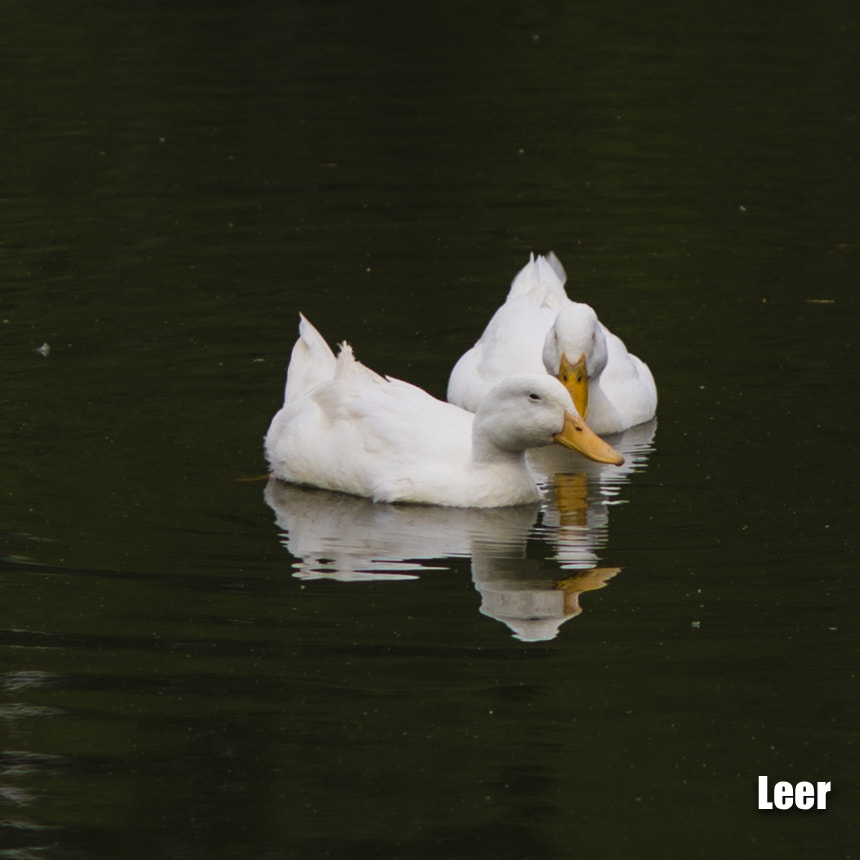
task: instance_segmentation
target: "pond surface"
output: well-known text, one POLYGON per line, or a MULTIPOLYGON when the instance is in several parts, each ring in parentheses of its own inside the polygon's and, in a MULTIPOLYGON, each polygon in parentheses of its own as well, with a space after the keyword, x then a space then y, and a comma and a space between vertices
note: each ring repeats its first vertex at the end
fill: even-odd
POLYGON ((855 857, 859 840, 857 533, 857 286, 860 269, 858 19, 853 2, 768 5, 596 3, 213 3, 21 4, 4 15, 0 216, 0 858, 436 858, 855 857), (280 399, 301 310, 333 344, 347 338, 365 364, 443 395, 452 364, 474 342, 530 253, 554 250, 567 269, 569 294, 588 303, 653 370, 661 394, 657 422, 623 439, 629 467, 622 471, 547 464, 539 506, 478 513, 380 504, 265 481, 262 438, 280 399), (758 811, 756 779, 832 782, 826 811, 758 811))

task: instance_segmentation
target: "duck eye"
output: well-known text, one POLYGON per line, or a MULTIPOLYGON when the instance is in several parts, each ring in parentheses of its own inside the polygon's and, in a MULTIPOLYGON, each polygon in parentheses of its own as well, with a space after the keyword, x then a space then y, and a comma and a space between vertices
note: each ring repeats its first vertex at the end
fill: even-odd
POLYGON ((536 393, 532 392, 528 395, 530 400, 535 401, 539 401, 541 400, 541 396, 536 393))

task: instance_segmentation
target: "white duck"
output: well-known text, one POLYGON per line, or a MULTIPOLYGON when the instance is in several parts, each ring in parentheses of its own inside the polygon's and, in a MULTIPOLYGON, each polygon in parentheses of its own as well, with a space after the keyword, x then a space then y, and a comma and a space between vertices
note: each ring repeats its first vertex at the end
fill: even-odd
POLYGON ((287 374, 284 405, 272 420, 264 445, 275 478, 367 497, 379 502, 411 502, 464 507, 497 507, 539 501, 540 492, 525 462, 524 450, 557 442, 597 461, 621 465, 623 457, 588 429, 571 407, 570 398, 561 383, 545 374, 522 374, 506 379, 491 391, 474 414, 439 400, 409 383, 376 374, 355 359, 350 345, 343 343, 336 358, 317 330, 302 315, 287 374))
POLYGON ((618 433, 649 420, 655 416, 657 401, 656 385, 647 365, 627 350, 623 342, 600 322, 590 305, 570 301, 565 291, 566 273, 555 255, 551 253, 544 257, 531 255, 530 261, 515 277, 505 303, 496 311, 478 342, 459 359, 450 376, 447 395, 448 401, 474 412, 486 392, 503 377, 518 373, 545 370, 562 381, 569 390, 579 413, 596 433, 603 435, 618 433))

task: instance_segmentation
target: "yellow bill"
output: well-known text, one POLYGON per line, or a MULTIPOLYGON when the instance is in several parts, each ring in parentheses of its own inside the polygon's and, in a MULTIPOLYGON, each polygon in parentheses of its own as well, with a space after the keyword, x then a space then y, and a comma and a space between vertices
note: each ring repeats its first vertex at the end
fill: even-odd
POLYGON ((601 463, 606 463, 621 466, 624 462, 624 457, 610 445, 593 432, 581 418, 566 410, 563 429, 553 437, 556 443, 576 451, 589 459, 601 463))
POLYGON ((571 362, 563 352, 561 359, 558 377, 568 390, 578 412, 583 419, 587 418, 588 396, 588 382, 586 370, 586 360, 584 352, 576 362, 571 362))

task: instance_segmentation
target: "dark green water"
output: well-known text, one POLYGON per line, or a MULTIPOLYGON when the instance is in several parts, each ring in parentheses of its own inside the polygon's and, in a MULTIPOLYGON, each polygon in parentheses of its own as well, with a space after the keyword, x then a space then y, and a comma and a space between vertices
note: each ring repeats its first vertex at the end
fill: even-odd
POLYGON ((195 3, 51 3, 6 8, 0 33, 0 717, 0 858, 439 858, 443 860, 692 857, 857 857, 860 638, 857 631, 857 286, 860 269, 858 16, 854 4, 556 3, 195 3), (265 472, 261 439, 278 404, 300 310, 333 342, 349 338, 364 363, 442 394, 452 364, 477 336, 530 252, 554 249, 567 268, 570 294, 589 303, 654 371, 661 397, 654 441, 637 449, 636 468, 614 483, 587 474, 540 508, 485 517, 375 506, 241 480, 265 472), (832 782, 828 809, 806 813, 757 810, 756 777, 832 782))

